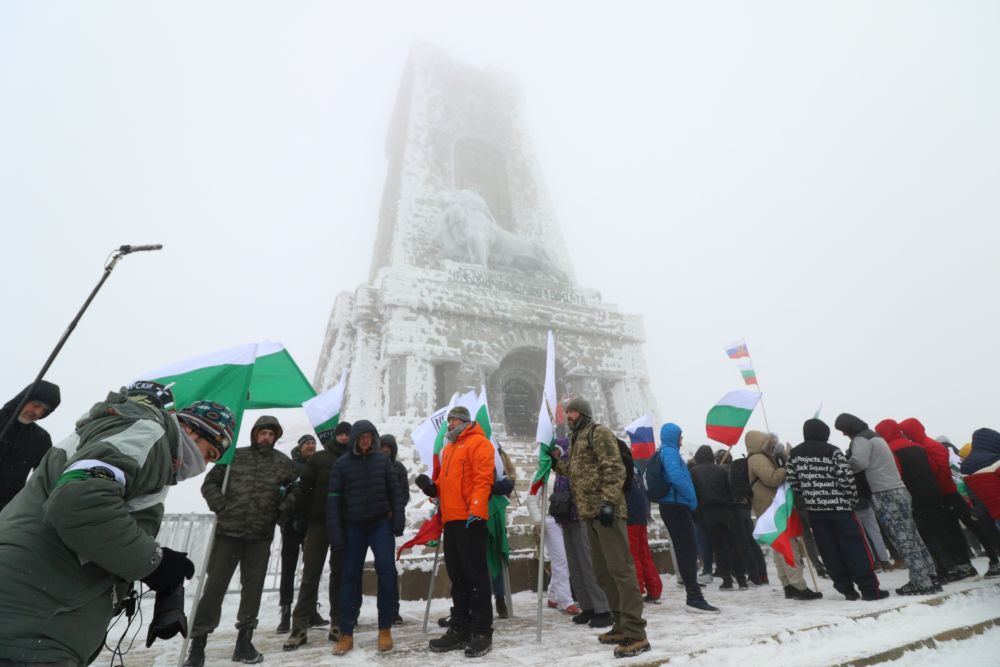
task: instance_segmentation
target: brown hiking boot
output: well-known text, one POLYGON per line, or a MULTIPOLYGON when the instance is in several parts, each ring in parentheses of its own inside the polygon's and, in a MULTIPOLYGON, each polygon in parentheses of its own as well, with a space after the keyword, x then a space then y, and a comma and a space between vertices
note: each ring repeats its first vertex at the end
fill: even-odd
POLYGON ((612 629, 611 631, 602 634, 598 636, 598 640, 600 643, 609 645, 614 644, 619 644, 627 638, 623 632, 612 629))
POLYGON ((393 646, 393 640, 390 629, 380 629, 378 633, 378 651, 385 652, 392 650, 393 646))
POLYGON ((635 656, 646 651, 650 650, 650 643, 645 639, 625 638, 614 650, 614 656, 618 658, 635 656))
POLYGON ((334 648, 333 647, 332 655, 337 656, 344 656, 353 649, 353 636, 351 635, 342 634, 340 635, 334 648))
POLYGON ((291 633, 282 646, 283 651, 294 651, 307 643, 307 630, 299 628, 293 628, 291 633))

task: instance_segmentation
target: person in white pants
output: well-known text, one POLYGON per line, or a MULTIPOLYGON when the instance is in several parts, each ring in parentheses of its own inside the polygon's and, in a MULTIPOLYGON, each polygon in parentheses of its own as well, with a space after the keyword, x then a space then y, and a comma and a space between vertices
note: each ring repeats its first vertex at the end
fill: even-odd
MULTIPOLYGON (((576 614, 580 611, 573 598, 570 583, 569 571, 564 544, 562 528, 551 515, 546 512, 544 517, 545 523, 545 554, 551 565, 551 576, 548 588, 548 606, 572 614, 576 614)), ((531 518, 535 524, 541 524, 542 514, 539 505, 539 494, 529 495, 527 504, 531 518)))

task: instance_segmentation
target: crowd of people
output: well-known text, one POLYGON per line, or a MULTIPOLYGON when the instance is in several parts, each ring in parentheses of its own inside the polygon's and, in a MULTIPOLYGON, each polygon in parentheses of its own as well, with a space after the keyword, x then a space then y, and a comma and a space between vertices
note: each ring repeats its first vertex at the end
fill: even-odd
MULTIPOLYGON (((156 607, 147 642, 187 631, 184 615, 166 611, 196 569, 190 558, 155 542, 168 488, 230 454, 229 465, 212 467, 200 489, 217 522, 202 595, 192 614, 186 667, 204 667, 209 636, 220 624, 224 597, 238 565, 241 581, 233 661, 254 664, 265 659, 252 643, 276 528, 282 537, 278 633, 288 633, 282 649, 290 652, 308 644, 309 630, 323 627, 337 657, 353 651, 366 554, 372 551, 377 585, 378 652, 393 650, 392 626, 402 623, 395 555, 410 498, 410 474, 399 460, 397 439, 363 419, 299 437, 290 457, 274 448, 285 433, 276 417, 262 416, 251 426, 250 445, 232 451, 236 418, 226 406, 202 400, 175 412, 169 387, 140 381, 99 401, 76 423, 75 432, 55 446, 39 422, 59 406, 59 387, 46 381, 29 387, 0 410, 0 427, 10 422, 0 445, 0 618, 0 665, 88 665, 103 648, 108 623, 144 588, 155 593, 156 607), (319 613, 319 584, 329 565, 328 617, 319 613), (293 586, 301 555, 302 571, 297 592, 293 586)), ((791 448, 772 433, 747 431, 745 458, 703 444, 685 461, 682 429, 672 422, 661 425, 659 449, 648 459, 634 460, 629 446, 596 419, 589 403, 578 396, 564 406, 568 432, 539 452, 553 463, 545 507, 533 495, 528 503, 533 521, 545 525, 545 550, 552 566, 547 605, 566 613, 574 624, 602 630, 596 639, 622 658, 649 651, 644 605, 659 605, 664 585, 648 539, 654 503, 669 539, 678 582, 690 612, 719 614, 704 593, 738 591, 769 584, 765 555, 752 531, 786 483, 792 489, 803 534, 791 541, 792 557, 770 554, 786 599, 816 601, 824 594, 807 586, 807 570, 827 579, 846 600, 875 601, 889 596, 877 574, 905 566, 910 577, 896 595, 933 595, 947 584, 980 576, 970 559, 978 552, 990 559, 984 577, 1000 577, 1000 432, 981 427, 960 450, 945 437, 931 438, 917 419, 882 420, 873 428, 855 415, 840 414, 833 427, 850 440, 846 452, 830 443, 831 428, 817 417, 804 422, 801 443, 791 448)), ((463 406, 446 413, 445 446, 431 475, 418 474, 412 484, 436 506, 452 600, 444 634, 428 642, 430 652, 463 651, 467 657, 483 656, 492 648, 494 612, 506 617, 504 578, 498 573, 495 522, 504 534, 506 498, 513 491, 513 468, 498 471, 493 443, 463 406)))

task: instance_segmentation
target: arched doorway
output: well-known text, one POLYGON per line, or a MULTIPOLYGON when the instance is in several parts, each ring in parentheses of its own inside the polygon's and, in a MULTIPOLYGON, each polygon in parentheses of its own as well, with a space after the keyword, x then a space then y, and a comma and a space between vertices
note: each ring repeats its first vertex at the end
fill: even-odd
MULTIPOLYGON (((488 381, 490 396, 499 398, 495 403, 499 409, 495 417, 496 421, 502 423, 507 437, 519 440, 533 440, 536 434, 538 417, 545 374, 545 350, 533 347, 522 347, 511 351, 504 357, 496 371, 492 373, 488 381)), ((562 367, 557 362, 556 375, 558 392, 564 390, 562 367)))
POLYGON ((541 396, 541 385, 536 385, 524 377, 513 376, 508 378, 504 383, 502 389, 503 406, 506 429, 509 436, 517 438, 527 438, 535 435, 541 396))

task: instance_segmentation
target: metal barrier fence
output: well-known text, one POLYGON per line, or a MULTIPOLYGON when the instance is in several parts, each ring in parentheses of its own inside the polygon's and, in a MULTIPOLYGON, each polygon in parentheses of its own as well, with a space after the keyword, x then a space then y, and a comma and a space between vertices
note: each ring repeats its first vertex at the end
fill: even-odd
MULTIPOLYGON (((185 552, 200 570, 203 563, 207 563, 205 550, 215 526, 215 514, 165 514, 157 538, 160 545, 178 551, 185 552)), ((265 583, 265 592, 277 591, 280 585, 281 565, 281 535, 277 530, 271 546, 271 551, 265 583)), ((238 572, 231 581, 228 593, 240 592, 238 572)), ((299 572, 297 568, 295 587, 297 592, 299 572)))

